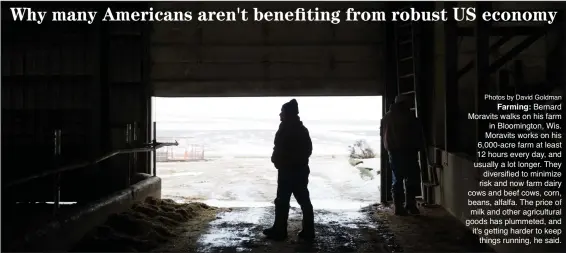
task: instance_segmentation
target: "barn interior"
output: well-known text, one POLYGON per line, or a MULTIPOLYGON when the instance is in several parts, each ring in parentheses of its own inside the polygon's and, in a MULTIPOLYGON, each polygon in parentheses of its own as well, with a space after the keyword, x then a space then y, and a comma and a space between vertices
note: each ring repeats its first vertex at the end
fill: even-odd
MULTIPOLYGON (((98 2, 21 3, 2 2, 2 247, 8 251, 130 251, 166 250, 162 245, 175 240, 164 239, 138 247, 113 248, 83 242, 86 236, 118 213, 160 205, 185 213, 207 209, 201 223, 179 237, 196 245, 171 249, 217 252, 244 250, 260 252, 272 247, 288 251, 309 251, 296 242, 280 244, 257 241, 255 227, 238 227, 228 230, 240 239, 218 247, 203 246, 200 238, 230 226, 227 222, 207 234, 215 226, 205 224, 221 213, 237 212, 231 219, 247 222, 254 212, 223 209, 202 205, 176 207, 169 201, 161 200, 161 179, 156 174, 156 150, 178 143, 156 141, 151 110, 153 97, 376 96, 382 96, 384 110, 390 106, 398 94, 413 94, 416 116, 423 122, 427 151, 420 155, 423 218, 401 218, 390 215, 386 205, 391 202, 391 171, 385 154, 382 150, 380 202, 361 211, 373 226, 340 229, 340 221, 323 225, 323 220, 337 220, 353 214, 320 212, 323 242, 310 249, 318 251, 443 252, 545 252, 558 251, 560 244, 506 244, 484 245, 463 225, 470 215, 467 192, 477 189, 484 169, 473 167, 483 125, 470 123, 467 113, 489 111, 482 98, 483 94, 534 93, 538 94, 563 93, 566 51, 564 47, 564 4, 555 2, 387 2, 272 2, 144 2, 136 3, 98 2), (275 11, 322 8, 326 10, 386 11, 418 9, 424 11, 474 7, 478 13, 489 10, 558 10, 557 18, 551 25, 544 22, 489 22, 449 20, 445 22, 269 22, 216 21, 200 22, 54 22, 14 21, 10 7, 28 7, 38 11, 98 11, 98 19, 110 8, 114 11, 147 11, 151 6, 154 10, 227 11, 256 8, 275 11)), ((178 227, 191 222, 187 215, 181 217, 178 227)))

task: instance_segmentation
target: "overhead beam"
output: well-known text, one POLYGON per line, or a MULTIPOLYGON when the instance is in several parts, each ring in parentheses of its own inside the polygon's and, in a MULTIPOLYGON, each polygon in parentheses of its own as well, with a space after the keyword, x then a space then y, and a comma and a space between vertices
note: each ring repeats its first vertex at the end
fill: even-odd
POLYGON ((377 81, 381 78, 379 76, 362 78, 358 77, 326 77, 328 78, 310 77, 305 76, 303 77, 298 76, 292 77, 278 77, 264 78, 263 75, 256 75, 258 76, 240 77, 236 76, 232 77, 220 78, 164 78, 153 78, 151 82, 179 83, 203 83, 226 82, 232 82, 236 83, 241 82, 281 82, 285 81, 306 83, 311 82, 328 82, 332 83, 341 82, 347 83, 348 82, 371 81, 377 81))
POLYGON ((179 97, 188 98, 192 97, 196 98, 209 97, 298 97, 302 96, 313 97, 325 97, 334 96, 338 97, 347 96, 382 96, 383 94, 375 91, 358 89, 354 90, 350 88, 336 88, 331 88, 310 89, 296 90, 286 90, 268 89, 268 88, 257 90, 249 89, 227 90, 210 90, 202 91, 180 90, 182 91, 174 90, 168 90, 158 93, 157 97, 179 97))
POLYGON ((345 82, 334 82, 322 81, 314 83, 312 82, 291 81, 271 82, 242 82, 235 86, 233 82, 223 82, 211 83, 207 82, 197 83, 156 83, 160 88, 156 90, 155 96, 160 97, 234 97, 243 96, 247 97, 268 96, 379 96, 383 95, 382 90, 377 81, 369 81, 345 82))
MULTIPOLYGON (((507 42, 511 40, 514 37, 511 35, 507 35, 503 37, 502 37, 495 43, 491 46, 489 52, 491 53, 498 49, 507 42)), ((475 64, 475 59, 473 59, 461 69, 459 70, 457 75, 457 79, 459 79, 473 68, 475 64)))
MULTIPOLYGON (((277 64, 286 64, 295 66, 300 65, 305 65, 324 66, 329 65, 329 61, 336 65, 341 64, 376 64, 379 59, 371 60, 336 60, 334 56, 330 55, 329 59, 312 60, 310 59, 284 60, 275 60, 267 59, 266 55, 261 58, 250 60, 243 59, 238 61, 234 61, 210 60, 209 59, 198 61, 199 60, 173 61, 164 62, 164 61, 159 62, 153 61, 152 64, 156 65, 179 66, 177 65, 190 66, 213 65, 237 65, 235 66, 244 65, 254 65, 277 64)), ((15 78, 9 77, 13 80, 15 78)))
POLYGON ((378 46, 386 43, 382 40, 378 41, 341 41, 333 40, 335 41, 330 41, 308 42, 304 41, 296 42, 281 42, 265 44, 264 42, 245 43, 219 42, 213 42, 201 43, 177 42, 173 42, 155 41, 151 42, 151 46, 156 47, 184 47, 197 49, 200 48, 228 47, 232 48, 243 47, 247 48, 254 47, 265 48, 288 47, 294 46, 309 47, 334 46, 378 46))
POLYGON ((527 48, 539 39, 544 35, 544 32, 539 32, 541 33, 531 35, 521 42, 500 58, 490 65, 488 69, 489 73, 493 73, 494 72, 500 68, 505 64, 518 55, 527 48))
MULTIPOLYGON (((496 50, 515 36, 528 35, 530 36, 528 37, 502 57, 494 62, 489 68, 490 74, 502 67, 506 63, 515 57, 543 36, 550 29, 559 25, 554 24, 560 24, 560 19, 555 23, 538 27, 534 27, 530 26, 526 27, 490 27, 489 32, 490 36, 504 36, 490 47, 489 52, 496 50), (497 30, 501 34, 495 34, 497 30), (519 28, 519 30, 514 29, 519 28)), ((458 78, 462 77, 465 74, 472 69, 476 60, 472 60, 461 69, 458 72, 458 78)), ((459 28, 459 30, 463 29, 465 30, 470 29, 473 31, 473 27, 468 27, 464 28, 459 28)))

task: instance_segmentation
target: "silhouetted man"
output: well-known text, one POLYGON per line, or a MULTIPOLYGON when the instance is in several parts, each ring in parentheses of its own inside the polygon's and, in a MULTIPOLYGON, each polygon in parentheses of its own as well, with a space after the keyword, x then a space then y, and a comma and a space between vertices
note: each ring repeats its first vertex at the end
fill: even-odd
POLYGON ((309 164, 309 159, 312 153, 312 144, 308 129, 302 123, 298 115, 299 113, 297 101, 293 99, 282 106, 280 117, 281 122, 274 141, 274 148, 271 160, 278 171, 278 178, 277 195, 275 201, 275 220, 272 227, 263 231, 267 238, 278 240, 284 240, 287 236, 287 223, 290 205, 290 200, 292 194, 301 207, 303 215, 303 228, 298 237, 307 240, 312 240, 315 236, 313 207, 311 203, 308 188, 308 178, 310 173, 309 164))
POLYGON ((394 201, 395 215, 419 214, 415 199, 416 195, 420 189, 420 170, 418 162, 418 153, 422 147, 422 142, 423 138, 420 123, 416 117, 415 112, 411 110, 411 97, 406 95, 400 95, 395 98, 395 103, 391 105, 390 110, 386 113, 381 121, 381 137, 389 156, 389 162, 392 169, 392 196, 394 201))

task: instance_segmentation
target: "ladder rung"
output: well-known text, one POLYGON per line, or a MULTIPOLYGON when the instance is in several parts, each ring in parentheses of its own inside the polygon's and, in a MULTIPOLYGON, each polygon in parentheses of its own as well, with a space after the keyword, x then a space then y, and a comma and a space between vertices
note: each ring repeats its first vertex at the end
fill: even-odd
POLYGON ((415 108, 410 108, 411 111, 415 111, 417 109, 415 108))
POLYGON ((414 73, 409 73, 411 74, 406 74, 399 77, 400 78, 404 78, 413 77, 414 75, 414 73))
POLYGON ((401 62, 413 59, 413 56, 410 56, 402 58, 401 57, 400 62, 401 62))
POLYGON ((408 91, 406 92, 402 92, 401 95, 403 95, 412 94, 416 92, 414 91, 408 91))

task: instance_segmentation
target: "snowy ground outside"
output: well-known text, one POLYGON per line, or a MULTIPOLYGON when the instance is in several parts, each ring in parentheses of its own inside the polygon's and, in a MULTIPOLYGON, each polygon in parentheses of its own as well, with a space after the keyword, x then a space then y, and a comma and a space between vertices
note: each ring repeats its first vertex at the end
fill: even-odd
MULTIPOLYGON (((162 192, 163 198, 170 198, 178 201, 199 200, 214 206, 244 207, 259 206, 270 206, 275 198, 277 183, 277 172, 268 158, 229 158, 198 162, 171 162, 158 164, 158 176, 162 178, 162 192)), ((327 209, 356 208, 372 203, 379 202, 379 174, 378 159, 365 160, 360 166, 374 167, 372 170, 354 167, 349 164, 347 157, 336 157, 334 158, 312 158, 310 164, 311 172, 309 180, 309 189, 312 201, 315 208, 327 209)), ((291 204, 297 206, 296 202, 291 204)))

